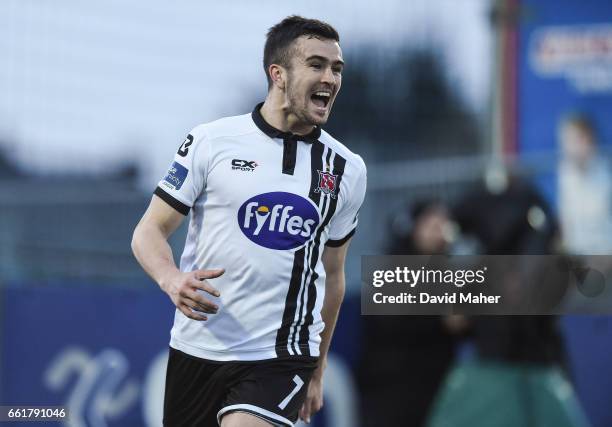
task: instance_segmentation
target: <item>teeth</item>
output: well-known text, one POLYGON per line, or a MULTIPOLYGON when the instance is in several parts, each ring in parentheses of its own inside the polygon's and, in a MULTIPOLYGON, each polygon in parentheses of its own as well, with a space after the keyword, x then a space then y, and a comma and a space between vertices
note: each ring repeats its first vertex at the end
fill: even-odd
POLYGON ((327 92, 319 91, 320 92, 315 92, 315 95, 319 96, 330 97, 331 95, 331 94, 327 92))

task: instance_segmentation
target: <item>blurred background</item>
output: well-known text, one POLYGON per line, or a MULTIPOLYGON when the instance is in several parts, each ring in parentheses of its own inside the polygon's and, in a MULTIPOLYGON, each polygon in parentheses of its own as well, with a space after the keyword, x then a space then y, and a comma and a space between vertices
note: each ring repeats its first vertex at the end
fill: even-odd
MULTIPOLYGON (((0 405, 67 405, 72 413, 70 426, 160 426, 168 338, 174 312, 171 302, 143 272, 130 253, 131 234, 185 134, 197 124, 250 111, 267 93, 262 58, 266 30, 290 13, 326 20, 339 31, 346 65, 342 88, 326 130, 363 157, 368 167, 368 192, 347 263, 347 292, 330 357, 324 410, 313 420, 316 427, 419 426, 578 426, 611 427, 612 415, 609 392, 612 387, 612 319, 602 316, 427 317, 360 316, 360 256, 370 254, 549 254, 612 254, 612 5, 609 1, 499 0, 380 0, 374 3, 306 1, 290 2, 161 2, 3 0, 0 11, 0 405)), ((181 255, 185 226, 171 238, 176 258, 181 255)))

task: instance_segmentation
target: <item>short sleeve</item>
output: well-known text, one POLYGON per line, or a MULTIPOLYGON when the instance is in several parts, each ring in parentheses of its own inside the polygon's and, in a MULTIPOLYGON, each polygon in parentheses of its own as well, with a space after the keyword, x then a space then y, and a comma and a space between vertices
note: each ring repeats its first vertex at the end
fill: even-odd
POLYGON ((187 215, 190 209, 204 188, 208 171, 208 147, 203 126, 195 128, 188 134, 178 150, 165 176, 160 180, 154 193, 163 200, 183 215, 187 215))
MULTIPOLYGON (((352 176, 352 186, 349 181, 348 191, 346 195, 344 203, 332 218, 330 223, 329 238, 326 243, 326 246, 337 247, 341 246, 352 237, 356 230, 358 222, 358 214, 364 199, 366 190, 367 176, 366 167, 360 157, 360 161, 356 171, 356 176, 352 176)), ((350 175, 343 177, 351 179, 350 175)))

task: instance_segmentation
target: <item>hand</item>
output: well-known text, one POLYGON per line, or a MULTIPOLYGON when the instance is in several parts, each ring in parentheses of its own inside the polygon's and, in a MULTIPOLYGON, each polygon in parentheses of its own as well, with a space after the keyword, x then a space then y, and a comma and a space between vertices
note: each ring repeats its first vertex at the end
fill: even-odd
POLYGON ((167 293, 174 304, 184 315, 193 320, 204 321, 209 318, 201 313, 217 313, 218 307, 215 303, 203 297, 197 290, 202 290, 216 297, 220 297, 220 292, 209 284, 205 279, 215 278, 220 276, 226 271, 223 269, 217 269, 213 270, 198 270, 190 272, 178 272, 160 284, 163 290, 167 293))
POLYGON ((322 377, 316 376, 315 374, 309 383, 306 398, 299 412, 300 419, 310 424, 311 417, 323 407, 323 388, 322 377))

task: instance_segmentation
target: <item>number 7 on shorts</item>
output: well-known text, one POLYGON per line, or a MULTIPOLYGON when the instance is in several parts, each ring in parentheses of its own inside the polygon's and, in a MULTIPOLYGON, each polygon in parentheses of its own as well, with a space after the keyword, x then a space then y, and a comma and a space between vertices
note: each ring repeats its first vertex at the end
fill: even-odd
POLYGON ((293 381, 296 385, 292 391, 278 404, 278 407, 282 410, 284 410, 287 405, 292 398, 296 395, 303 386, 304 382, 298 375, 294 375, 293 381))

